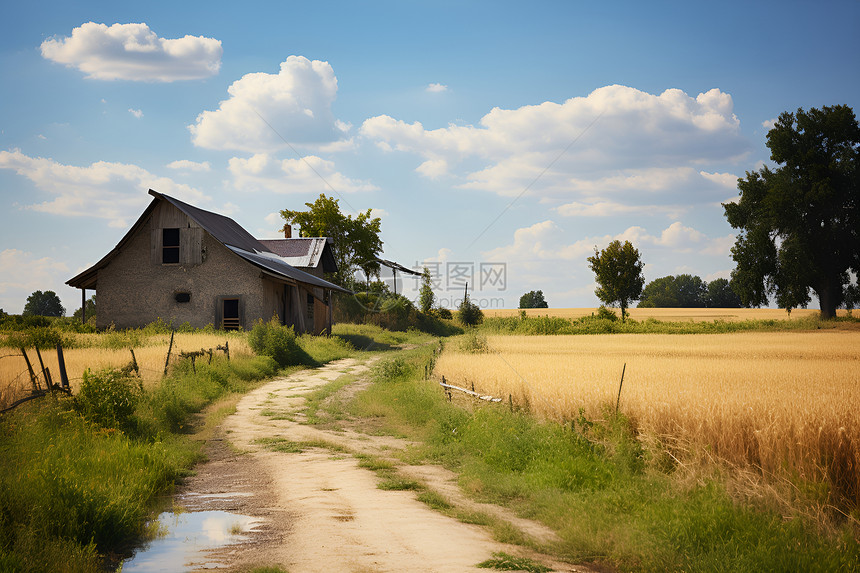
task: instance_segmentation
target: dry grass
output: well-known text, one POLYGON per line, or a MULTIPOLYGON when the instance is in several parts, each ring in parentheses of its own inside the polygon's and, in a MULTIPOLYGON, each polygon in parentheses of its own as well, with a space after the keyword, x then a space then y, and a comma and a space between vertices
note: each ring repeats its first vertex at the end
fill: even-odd
POLYGON ((474 384, 477 390, 527 405, 537 414, 556 420, 574 420, 582 407, 588 417, 599 418, 615 405, 622 368, 626 364, 620 410, 630 418, 642 437, 685 463, 708 457, 766 475, 787 479, 802 489, 813 482, 829 484, 830 490, 811 494, 854 507, 860 506, 860 331, 814 331, 808 332, 752 333, 699 335, 489 336, 489 354, 466 354, 448 350, 438 360, 435 372, 455 383, 474 384))
MULTIPOLYGON (((732 321, 755 320, 781 320, 790 318, 784 309, 756 309, 742 308, 738 309, 690 308, 629 308, 631 318, 638 320, 644 320, 652 318, 662 321, 674 322, 679 321, 712 321, 717 320, 732 321)), ((548 316, 572 319, 588 316, 596 312, 594 308, 553 308, 549 309, 526 309, 527 316, 548 316)), ((518 316, 521 309, 482 309, 485 317, 497 317, 518 316)), ((794 309, 791 314, 791 319, 814 316, 819 316, 819 311, 815 309, 794 309)), ((837 310, 839 316, 845 316, 846 310, 837 310)), ((616 309, 616 313, 620 315, 620 311, 616 309)))
MULTIPOLYGON (((75 339, 78 346, 90 347, 64 349, 64 357, 72 391, 76 392, 85 368, 96 370, 109 367, 121 368, 129 364, 132 359, 129 347, 113 348, 99 347, 110 334, 76 334, 75 339)), ((156 334, 138 338, 134 347, 134 352, 144 384, 148 386, 156 384, 162 378, 170 339, 170 334, 156 334)), ((171 363, 178 359, 179 353, 213 349, 229 340, 231 357, 252 353, 245 335, 217 333, 176 333, 171 354, 171 363)), ((9 403, 32 387, 24 358, 19 351, 9 348, 0 348, 0 381, 0 404, 9 403)), ((55 382, 59 384, 59 368, 56 350, 41 350, 43 361, 55 382)), ((36 371, 41 370, 35 349, 27 349, 28 356, 36 371)))

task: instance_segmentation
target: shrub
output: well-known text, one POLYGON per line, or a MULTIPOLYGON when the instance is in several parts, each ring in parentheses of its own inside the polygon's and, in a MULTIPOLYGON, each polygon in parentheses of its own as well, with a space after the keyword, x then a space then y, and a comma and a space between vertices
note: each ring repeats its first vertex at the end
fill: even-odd
POLYGON ((465 298, 458 308, 458 317, 461 323, 467 326, 475 326, 479 324, 483 321, 483 313, 478 305, 474 303, 467 298, 465 298))
POLYGON ((128 429, 130 421, 142 393, 142 386, 139 379, 131 377, 116 369, 105 369, 93 373, 88 369, 84 371, 80 391, 76 399, 76 408, 83 417, 96 424, 105 428, 128 429))
POLYGON ((596 318, 600 319, 604 319, 612 321, 617 321, 617 317, 616 313, 609 309, 605 305, 601 305, 597 310, 596 318))
POLYGON ((261 320, 257 321, 248 336, 249 346, 259 355, 272 357, 280 367, 303 364, 314 364, 313 360, 298 344, 295 333, 292 327, 288 327, 280 324, 275 316, 267 324, 261 320))

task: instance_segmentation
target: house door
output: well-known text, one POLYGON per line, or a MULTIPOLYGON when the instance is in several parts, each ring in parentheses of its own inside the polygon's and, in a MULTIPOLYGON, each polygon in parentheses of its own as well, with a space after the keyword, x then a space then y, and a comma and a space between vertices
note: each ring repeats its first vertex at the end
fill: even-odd
POLYGON ((239 298, 224 298, 222 301, 222 323, 221 327, 225 330, 238 330, 240 327, 239 298))

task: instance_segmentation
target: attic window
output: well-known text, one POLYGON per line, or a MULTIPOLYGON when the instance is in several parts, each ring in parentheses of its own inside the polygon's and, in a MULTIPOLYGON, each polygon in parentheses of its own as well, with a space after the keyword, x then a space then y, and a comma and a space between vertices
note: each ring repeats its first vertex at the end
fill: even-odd
POLYGON ((162 264, 178 264, 180 261, 180 232, 179 228, 164 228, 162 231, 162 264))

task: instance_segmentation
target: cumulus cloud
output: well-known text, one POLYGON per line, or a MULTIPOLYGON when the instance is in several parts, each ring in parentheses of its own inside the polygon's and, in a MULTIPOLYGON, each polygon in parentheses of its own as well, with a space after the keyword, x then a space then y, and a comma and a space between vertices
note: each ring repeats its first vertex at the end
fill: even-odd
POLYGON ((351 179, 336 170, 333 162, 322 159, 316 156, 309 156, 298 159, 279 160, 265 153, 259 153, 247 159, 235 157, 229 160, 229 169, 233 177, 233 183, 236 188, 243 191, 262 191, 278 193, 297 193, 316 192, 333 190, 338 193, 377 190, 375 186, 366 182, 351 179))
POLYGON ((182 38, 172 39, 160 38, 144 23, 114 24, 110 26, 89 22, 73 29, 71 37, 51 38, 41 43, 41 53, 44 58, 78 69, 87 74, 88 78, 103 80, 124 80, 154 82, 168 82, 206 78, 217 74, 220 68, 222 52, 221 42, 213 38, 186 35, 182 38))
POLYGON ((622 215, 664 215, 675 218, 686 211, 687 207, 676 205, 633 205, 610 201, 595 200, 590 202, 573 202, 561 205, 554 209, 563 216, 572 217, 614 217, 622 215))
POLYGON ((225 149, 252 152, 268 152, 296 145, 322 145, 340 141, 351 126, 336 120, 330 108, 337 94, 337 81, 330 63, 291 55, 281 64, 279 74, 260 73, 248 73, 228 87, 228 99, 221 101, 217 110, 205 111, 198 115, 195 124, 188 126, 195 146, 212 149, 225 149))
POLYGON ((426 87, 426 91, 432 93, 439 93, 444 92, 448 90, 448 86, 438 83, 431 83, 426 87))
POLYGON ((445 175, 448 173, 448 162, 444 159, 432 159, 426 161, 417 167, 415 171, 427 178, 436 179, 445 175))
POLYGON ((139 119, 143 117, 143 113, 142 110, 138 109, 129 108, 128 111, 134 116, 139 119))
POLYGON ((0 252, 0 308, 9 313, 21 313, 28 296, 36 290, 53 290, 59 293, 59 287, 71 276, 67 264, 49 257, 39 257, 29 252, 16 249, 6 249, 0 252))
POLYGON ((385 115, 369 118, 362 124, 359 134, 386 150, 415 154, 420 162, 415 170, 424 177, 438 172, 433 168, 445 161, 446 173, 460 178, 459 188, 496 192, 504 196, 518 196, 524 192, 545 198, 554 197, 591 204, 611 193, 622 195, 626 204, 642 204, 639 194, 663 195, 666 202, 687 203, 698 194, 709 197, 719 188, 724 188, 729 175, 708 167, 738 160, 749 152, 751 146, 740 131, 731 96, 715 88, 694 97, 674 88, 657 95, 618 85, 602 87, 583 97, 574 97, 562 103, 549 102, 512 109, 494 108, 475 125, 455 125, 429 130, 419 122, 408 123, 385 115), (468 170, 475 161, 485 165, 479 170, 468 170))
POLYGON ((31 181, 40 189, 53 196, 52 200, 24 206, 32 210, 66 216, 84 216, 105 219, 111 227, 127 227, 133 219, 141 213, 151 199, 146 190, 151 189, 194 203, 198 203, 209 200, 203 193, 187 185, 177 183, 168 178, 155 175, 137 165, 100 161, 84 167, 61 164, 49 158, 30 157, 17 150, 0 152, 0 168, 13 170, 31 181))
POLYGON ((181 171, 202 172, 206 172, 210 171, 211 167, 210 163, 208 161, 200 162, 196 162, 189 160, 176 160, 166 165, 166 167, 175 170, 181 171))

